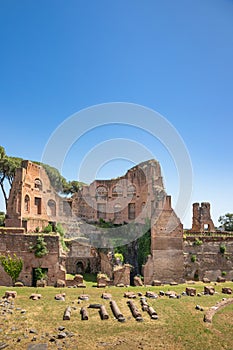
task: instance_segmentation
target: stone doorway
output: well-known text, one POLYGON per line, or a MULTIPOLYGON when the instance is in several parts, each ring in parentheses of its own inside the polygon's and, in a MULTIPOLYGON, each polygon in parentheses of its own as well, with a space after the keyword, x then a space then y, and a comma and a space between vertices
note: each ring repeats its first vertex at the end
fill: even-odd
POLYGON ((79 274, 83 274, 84 272, 84 266, 83 262, 80 261, 76 263, 76 273, 79 274))

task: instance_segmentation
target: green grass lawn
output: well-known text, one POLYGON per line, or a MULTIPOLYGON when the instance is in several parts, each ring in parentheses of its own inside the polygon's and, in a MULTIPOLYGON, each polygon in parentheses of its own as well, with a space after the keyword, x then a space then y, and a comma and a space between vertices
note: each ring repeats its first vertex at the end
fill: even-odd
MULTIPOLYGON (((208 308, 214 305, 224 297, 231 297, 221 293, 222 286, 228 286, 233 288, 233 283, 229 282, 215 285, 215 289, 218 293, 213 296, 189 297, 181 297, 181 299, 170 299, 165 296, 155 299, 147 299, 149 304, 157 311, 160 320, 151 320, 147 312, 142 312, 144 322, 136 322, 127 305, 127 299, 123 298, 124 291, 132 291, 145 293, 148 289, 159 293, 160 290, 166 291, 171 290, 180 293, 185 290, 186 285, 153 287, 133 287, 123 288, 111 287, 103 289, 96 288, 96 284, 89 281, 86 289, 72 288, 56 288, 52 287, 40 288, 18 288, 0 287, 0 296, 3 296, 6 290, 16 290, 18 295, 14 302, 13 313, 3 314, 4 307, 0 307, 0 345, 2 341, 9 345, 6 349, 27 349, 29 344, 47 343, 49 349, 117 349, 121 350, 142 349, 188 350, 197 349, 204 350, 233 349, 233 304, 215 314, 212 325, 203 322, 204 313, 208 308), (89 321, 82 321, 80 315, 80 308, 91 303, 101 303, 105 305, 110 317, 108 320, 101 321, 98 310, 89 308, 89 321), (119 323, 114 317, 111 311, 108 300, 100 299, 103 291, 110 292, 126 318, 126 323, 119 323), (71 321, 63 321, 63 314, 66 306, 72 306, 71 321), (69 335, 63 339, 56 339, 59 326, 64 326, 69 335), (61 292, 66 292, 66 301, 55 301, 54 295, 61 292), (29 300, 30 293, 42 293, 42 299, 37 301, 29 300), (90 296, 89 301, 78 302, 78 296, 84 293, 90 296), (194 309, 197 304, 204 308, 204 312, 194 309), (35 334, 29 333, 31 329, 37 330, 35 334), (26 313, 21 313, 22 309, 26 310, 26 313)), ((198 282, 194 285, 198 292, 203 292, 204 283, 198 282)), ((139 296, 134 301, 140 311, 139 296)))

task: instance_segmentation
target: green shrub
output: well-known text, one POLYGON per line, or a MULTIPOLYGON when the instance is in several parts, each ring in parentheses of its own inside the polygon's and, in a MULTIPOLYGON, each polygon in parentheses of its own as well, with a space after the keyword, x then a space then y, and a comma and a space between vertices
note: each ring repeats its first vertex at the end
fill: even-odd
POLYGON ((121 262, 122 264, 124 260, 123 254, 119 253, 115 253, 114 256, 115 259, 119 259, 121 262))
POLYGON ((226 274, 226 271, 222 271, 221 275, 222 273, 222 276, 226 276, 227 272, 226 274))
POLYGON ((52 232, 53 230, 53 228, 51 224, 48 224, 47 226, 43 228, 43 233, 46 233, 47 234, 52 232))
POLYGON ((22 270, 23 266, 23 262, 22 258, 17 257, 17 256, 15 253, 12 257, 8 254, 7 256, 1 255, 0 258, 0 262, 4 270, 11 278, 14 284, 19 276, 19 275, 22 270))
POLYGON ((203 244, 203 241, 198 238, 195 238, 195 240, 193 244, 195 246, 199 246, 203 244))
POLYGON ((225 254, 226 250, 226 246, 223 244, 221 244, 219 249, 221 254, 225 254))
POLYGON ((35 256, 39 258, 40 258, 48 254, 47 244, 44 239, 43 235, 39 235, 41 236, 38 236, 36 244, 32 247, 31 248, 32 251, 34 251, 35 256))
POLYGON ((196 255, 193 254, 191 257, 191 262, 194 262, 192 263, 196 262, 196 258, 197 260, 196 255))
POLYGON ((35 277, 36 281, 46 279, 47 276, 46 271, 45 273, 41 267, 39 267, 35 269, 35 277))

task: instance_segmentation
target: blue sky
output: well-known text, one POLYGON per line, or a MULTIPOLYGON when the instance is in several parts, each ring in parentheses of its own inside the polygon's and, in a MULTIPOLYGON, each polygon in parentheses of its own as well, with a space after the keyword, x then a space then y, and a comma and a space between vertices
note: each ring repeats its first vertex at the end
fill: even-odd
MULTIPOLYGON (((212 213, 215 225, 219 216, 227 212, 233 212, 232 201, 233 196, 232 175, 233 170, 232 155, 233 103, 233 0, 188 0, 166 1, 146 0, 92 1, 52 0, 46 1, 0 0, 0 90, 1 144, 5 147, 7 154, 29 159, 40 160, 45 146, 50 136, 61 123, 74 113, 93 105, 111 102, 128 102, 143 105, 160 113, 172 124, 184 140, 192 161, 194 179, 192 202, 211 201, 212 213)), ((173 202, 177 201, 177 174, 175 166, 164 148, 153 138, 141 131, 122 126, 117 129, 108 126, 107 129, 98 128, 86 134, 84 138, 74 144, 64 163, 63 173, 68 179, 76 178, 76 170, 84 155, 99 142, 116 137, 123 137, 132 139, 148 147, 160 162, 164 173, 167 192, 173 195, 173 202)), ((121 175, 132 163, 118 160, 103 166, 97 177, 109 177, 121 175)), ((191 207, 184 221, 185 226, 191 226, 191 207)), ((0 199, 0 209, 4 209, 2 199, 0 199)))

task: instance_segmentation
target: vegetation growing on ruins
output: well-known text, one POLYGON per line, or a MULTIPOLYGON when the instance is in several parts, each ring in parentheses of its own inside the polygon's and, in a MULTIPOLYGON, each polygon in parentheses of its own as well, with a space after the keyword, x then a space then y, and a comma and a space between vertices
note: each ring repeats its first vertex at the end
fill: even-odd
POLYGON ((192 263, 196 262, 197 258, 196 255, 192 254, 194 255, 191 255, 191 262, 194 262, 192 263))
POLYGON ((226 248, 225 244, 221 244, 219 248, 221 254, 225 254, 226 250, 226 248))
POLYGON ((36 267, 38 268, 35 268, 35 277, 36 281, 41 280, 42 280, 46 279, 47 275, 45 271, 40 267, 36 267))
POLYGON ((49 252, 47 248, 47 244, 44 239, 43 235, 41 235, 37 237, 37 239, 36 244, 30 248, 32 252, 33 250, 35 255, 35 256, 39 258, 40 258, 48 254, 49 252))
POLYGON ((13 284, 14 284, 19 276, 20 272, 22 271, 23 265, 23 260, 15 254, 12 256, 8 255, 1 255, 0 258, 0 262, 5 272, 11 277, 13 284))

